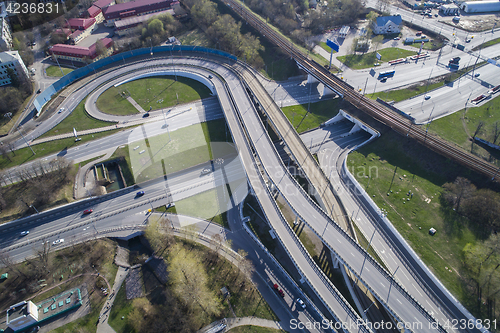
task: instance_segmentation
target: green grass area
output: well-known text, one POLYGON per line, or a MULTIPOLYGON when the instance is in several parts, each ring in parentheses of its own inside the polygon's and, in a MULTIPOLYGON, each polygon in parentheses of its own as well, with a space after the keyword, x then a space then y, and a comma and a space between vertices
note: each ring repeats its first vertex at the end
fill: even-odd
POLYGON ((132 302, 126 299, 126 286, 124 282, 115 297, 114 303, 109 314, 108 322, 111 327, 116 331, 114 332, 123 333, 134 332, 133 328, 131 327, 126 319, 128 314, 133 310, 132 302), (124 319, 121 318, 124 317, 124 319))
MULTIPOLYGON (((90 117, 88 113, 85 110, 85 99, 78 104, 78 105, 64 120, 53 128, 42 135, 41 137, 48 137, 65 133, 73 133, 73 128, 77 129, 77 133, 80 131, 97 128, 109 126, 115 124, 114 122, 107 122, 103 121, 90 117)), ((68 109, 62 112, 67 113, 68 109)))
POLYGON ((322 101, 310 104, 310 111, 308 114, 308 104, 290 106, 282 108, 282 111, 299 133, 318 127, 320 124, 333 117, 338 113, 339 107, 340 99, 322 101))
POLYGON ((190 102, 204 98, 209 97, 211 93, 207 87, 198 81, 179 76, 175 80, 175 76, 162 76, 135 80, 116 87, 109 88, 104 93, 100 95, 96 103, 98 108, 103 112, 116 115, 128 115, 140 113, 126 98, 129 96, 146 111, 150 109, 155 110, 190 102))
POLYGON ((375 141, 350 154, 347 163, 348 168, 379 207, 386 210, 389 219, 399 232, 408 242, 428 267, 453 294, 467 307, 474 303, 465 278, 461 278, 463 271, 461 253, 467 243, 475 244, 477 240, 475 233, 463 223, 463 219, 453 211, 441 205, 442 185, 447 182, 453 182, 458 175, 472 180, 478 176, 468 170, 391 131, 375 141), (438 230, 434 236, 430 236, 428 232, 431 227, 438 230), (410 190, 413 195, 408 196, 410 190))
MULTIPOLYGON (((328 46, 326 42, 319 42, 318 45, 329 53, 333 52, 332 51, 332 49, 328 46)), ((334 54, 338 52, 334 51, 333 51, 334 54)))
POLYGON ((259 72, 266 77, 276 81, 283 81, 291 77, 300 75, 300 71, 296 65, 294 60, 289 57, 283 53, 280 49, 272 44, 266 39, 261 38, 261 42, 265 49, 264 51, 260 51, 259 53, 262 58, 264 62, 264 66, 259 72))
POLYGON ((424 93, 440 87, 445 84, 442 82, 437 82, 435 83, 427 85, 425 84, 417 86, 407 87, 409 88, 402 89, 383 91, 378 92, 370 94, 366 94, 366 96, 376 101, 377 97, 385 101, 392 101, 399 102, 424 93))
POLYGON ((473 51, 476 51, 480 49, 488 47, 500 43, 500 38, 496 38, 496 39, 491 40, 475 47, 471 50, 473 51))
POLYGON ((15 153, 8 152, 10 160, 4 157, 0 157, 0 170, 3 169, 17 166, 54 153, 59 153, 59 156, 64 156, 67 150, 87 143, 90 141, 116 133, 119 130, 110 130, 112 131, 101 132, 89 135, 81 136, 82 141, 75 142, 73 138, 62 139, 34 145, 32 147, 36 155, 31 152, 30 148, 23 148, 15 151, 15 153))
MULTIPOLYGON (((371 53, 358 54, 346 55, 337 57, 337 59, 352 69, 361 69, 373 67, 373 66, 377 61, 376 52, 369 52, 371 53)), ((411 56, 417 54, 417 52, 410 51, 398 48, 385 48, 377 51, 381 56, 380 63, 386 62, 400 58, 411 56)))
MULTIPOLYGON (((444 44, 442 40, 431 39, 429 42, 425 42, 423 47, 421 48, 424 50, 428 50, 435 51, 443 47, 444 44)), ((408 45, 417 49, 421 49, 420 48, 421 43, 410 43, 412 44, 408 44, 408 45)))
POLYGON ((272 333, 285 332, 284 330, 280 330, 271 328, 256 326, 248 325, 246 326, 239 326, 231 329, 227 332, 236 333, 272 333))
MULTIPOLYGON (((134 182, 138 183, 182 170, 208 161, 215 158, 231 153, 234 149, 224 143, 216 144, 214 142, 225 142, 226 132, 224 129, 225 123, 225 119, 220 119, 193 125, 170 132, 165 129, 165 133, 163 134, 137 141, 127 146, 129 157, 125 158, 128 161, 134 182)), ((228 129, 227 134, 228 141, 231 142, 230 133, 228 129)), ((142 126, 135 128, 135 131, 142 131, 142 126)))
MULTIPOLYGON (((479 106, 461 110, 450 115, 433 121, 429 127, 429 132, 438 135, 443 138, 456 144, 464 149, 477 155, 499 166, 500 153, 495 149, 473 143, 469 140, 469 136, 473 136, 480 123, 484 124, 477 135, 477 136, 488 141, 493 142, 494 138, 495 127, 500 120, 500 99, 495 98, 479 106)), ((499 144, 498 140, 494 143, 499 144)))
POLYGON ((198 28, 194 28, 196 29, 186 31, 175 37, 182 43, 180 44, 185 45, 200 46, 207 47, 213 47, 213 46, 210 41, 210 40, 202 30, 198 28))
POLYGON ((220 187, 203 192, 175 202, 175 208, 177 214, 185 215, 200 218, 223 226, 228 228, 228 224, 226 214, 227 206, 230 200, 225 186, 218 186, 220 187))
POLYGON ((64 75, 61 73, 61 69, 64 74, 65 75, 73 71, 75 69, 71 68, 63 67, 59 68, 59 66, 52 66, 52 65, 46 68, 46 75, 52 77, 61 77, 64 75))

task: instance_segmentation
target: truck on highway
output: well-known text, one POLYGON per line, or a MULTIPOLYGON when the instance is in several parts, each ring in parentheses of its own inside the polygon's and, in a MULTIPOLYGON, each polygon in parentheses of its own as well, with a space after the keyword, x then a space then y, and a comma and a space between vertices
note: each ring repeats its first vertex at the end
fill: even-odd
POLYGON ((459 68, 459 64, 457 63, 449 63, 449 65, 448 65, 450 69, 454 70, 458 70, 459 68))
POLYGON ((493 94, 498 93, 496 92, 500 91, 500 85, 497 85, 497 86, 493 88, 488 91, 488 94, 491 94, 489 95, 493 94))

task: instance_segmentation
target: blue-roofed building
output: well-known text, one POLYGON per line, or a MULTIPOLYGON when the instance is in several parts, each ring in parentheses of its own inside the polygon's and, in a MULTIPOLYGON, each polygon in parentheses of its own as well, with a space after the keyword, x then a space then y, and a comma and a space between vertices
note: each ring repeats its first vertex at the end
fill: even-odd
POLYGON ((373 24, 372 29, 375 34, 389 34, 398 33, 401 31, 402 23, 402 19, 400 15, 394 16, 385 16, 377 17, 373 24))

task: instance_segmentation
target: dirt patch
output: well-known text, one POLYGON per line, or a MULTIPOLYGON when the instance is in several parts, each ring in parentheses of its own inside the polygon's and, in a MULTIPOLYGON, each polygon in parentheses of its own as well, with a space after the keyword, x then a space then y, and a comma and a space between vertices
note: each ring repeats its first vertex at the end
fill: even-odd
POLYGON ((445 23, 457 28, 468 31, 473 32, 477 32, 484 31, 492 29, 496 25, 497 27, 500 23, 500 18, 495 14, 476 14, 474 15, 462 14, 459 23, 454 23, 451 16, 440 20, 440 22, 445 23))

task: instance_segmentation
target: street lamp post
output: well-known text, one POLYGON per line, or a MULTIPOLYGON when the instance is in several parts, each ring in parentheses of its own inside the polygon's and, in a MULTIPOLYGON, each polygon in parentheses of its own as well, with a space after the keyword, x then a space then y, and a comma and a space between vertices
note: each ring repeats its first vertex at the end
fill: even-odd
MULTIPOLYGON (((26 139, 19 129, 19 127, 16 128, 19 133, 22 137, 27 145, 29 147, 33 154, 34 155, 36 154, 33 150, 31 146, 26 139)), ((13 113, 9 112, 5 114, 4 115, 4 116, 10 118, 8 119, 12 120, 11 116, 12 114, 13 113)))
POLYGON ((37 212, 35 213, 39 214, 39 212, 34 205, 30 205, 30 208, 32 208, 37 212))

